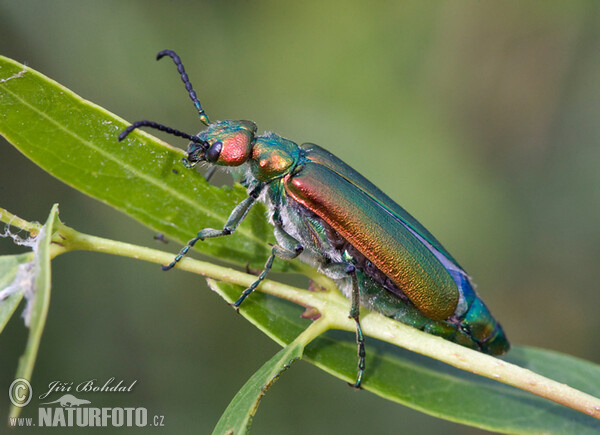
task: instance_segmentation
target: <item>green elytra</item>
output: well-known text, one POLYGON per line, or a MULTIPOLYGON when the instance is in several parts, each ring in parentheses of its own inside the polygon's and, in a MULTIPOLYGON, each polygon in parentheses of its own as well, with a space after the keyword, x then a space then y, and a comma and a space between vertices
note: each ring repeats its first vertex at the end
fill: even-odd
POLYGON ((357 379, 352 386, 360 389, 365 369, 365 351, 364 338, 360 324, 360 305, 427 332, 492 355, 504 354, 510 346, 501 327, 475 292, 470 278, 457 262, 434 237, 418 221, 359 173, 332 154, 315 144, 298 144, 273 133, 257 135, 257 126, 251 121, 223 121, 211 123, 195 93, 178 55, 169 49, 157 54, 157 59, 167 56, 172 58, 206 129, 197 135, 191 135, 151 121, 137 121, 119 135, 120 141, 138 127, 150 127, 190 140, 184 165, 190 168, 201 162, 212 164, 207 180, 218 166, 229 168, 234 180, 247 188, 248 197, 234 208, 222 229, 203 228, 163 270, 170 270, 200 240, 233 234, 256 200, 266 203, 277 243, 273 248, 262 273, 233 305, 237 309, 267 276, 276 257, 288 260, 296 258, 314 266, 335 281, 340 289, 351 301, 350 317, 355 320, 358 351, 357 379))

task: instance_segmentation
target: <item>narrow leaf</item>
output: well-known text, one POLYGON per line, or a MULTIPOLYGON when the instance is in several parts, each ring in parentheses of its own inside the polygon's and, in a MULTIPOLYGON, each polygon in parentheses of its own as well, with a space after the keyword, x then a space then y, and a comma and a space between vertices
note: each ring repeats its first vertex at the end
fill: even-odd
MULTIPOLYGON (((439 362, 367 337, 367 370, 363 386, 367 390, 378 395, 437 417, 493 431, 506 433, 595 434, 600 430, 600 422, 593 418, 531 394, 503 384, 458 370, 439 362)), ((565 355, 544 350, 515 346, 507 360, 545 376, 556 379, 595 396, 600 396, 600 366, 565 355)), ((309 325, 310 321, 300 318, 302 309, 282 300, 263 294, 253 294, 239 312, 280 345, 286 346, 309 325)), ((347 382, 353 381, 356 373, 356 347, 353 334, 332 331, 314 340, 305 348, 304 359, 347 382)), ((213 282, 210 287, 230 302, 236 300, 243 288, 227 284, 213 282)))
POLYGON ((4 293, 6 296, 4 299, 0 296, 0 333, 4 330, 4 328, 14 313, 22 298, 24 289, 14 282, 20 265, 30 261, 31 257, 29 254, 21 254, 19 255, 9 255, 0 257, 0 295, 4 293), (8 287, 13 287, 10 291, 8 287))
MULTIPOLYGON (((12 60, 0 56, 0 133, 22 153, 52 175, 69 185, 133 217, 154 230, 184 244, 203 228, 222 228, 233 208, 247 196, 243 189, 226 187, 220 188, 208 184, 200 173, 185 168, 181 161, 184 153, 181 149, 175 148, 144 132, 136 131, 122 142, 117 141, 118 134, 129 124, 115 115, 80 97, 56 82, 33 70, 12 60)), ((219 259, 260 269, 270 252, 267 242, 273 242, 272 229, 265 219, 265 208, 257 203, 232 237, 209 239, 195 246, 203 252, 219 259)), ((273 270, 294 270, 294 263, 277 261, 273 270)))
POLYGON ((260 368, 246 383, 240 391, 238 392, 221 417, 213 432, 214 435, 227 434, 231 433, 234 434, 246 433, 250 425, 258 407, 260 401, 266 392, 284 371, 288 369, 292 363, 301 357, 304 348, 304 344, 293 341, 290 345, 283 348, 260 368))
MULTIPOLYGON (((34 248, 35 256, 33 264, 33 272, 35 275, 35 283, 32 294, 28 296, 33 299, 29 301, 29 313, 27 314, 29 326, 29 334, 24 354, 19 361, 16 375, 16 379, 24 379, 30 382, 47 316, 50 299, 51 278, 50 257, 50 245, 54 226, 58 213, 58 206, 56 203, 52 208, 45 225, 36 238, 36 244, 34 248)), ((17 417, 22 409, 13 405, 10 411, 10 417, 17 417)))
MULTIPOLYGON (((118 144, 114 138, 126 125, 124 121, 84 100, 47 78, 8 59, 0 58, 0 132, 22 152, 50 173, 76 188, 129 214, 150 227, 183 242, 202 227, 220 227, 235 204, 244 197, 244 193, 234 189, 218 189, 207 185, 198 173, 184 170, 178 162, 183 153, 143 133, 136 133, 123 144, 118 144)), ((368 340, 367 371, 364 387, 374 393, 439 417, 499 432, 522 433, 596 433, 600 428, 597 420, 513 388, 459 371, 442 364, 372 340, 368 340)), ((508 359, 524 367, 537 368, 540 373, 560 380, 596 396, 600 395, 600 369, 592 364, 549 352, 516 347, 508 359)), ((216 239, 200 244, 205 253, 224 259, 258 268, 268 253, 264 241, 271 240, 272 233, 258 207, 231 238, 216 239)), ((289 303, 261 294, 254 294, 241 310, 248 319, 280 344, 287 345, 311 323, 299 318, 301 309, 289 303)), ((351 334, 329 333, 311 343, 305 350, 307 359, 327 371, 347 381, 354 380, 356 365, 356 348, 351 334)), ((240 295, 240 288, 221 285, 214 287, 231 301, 240 295)))

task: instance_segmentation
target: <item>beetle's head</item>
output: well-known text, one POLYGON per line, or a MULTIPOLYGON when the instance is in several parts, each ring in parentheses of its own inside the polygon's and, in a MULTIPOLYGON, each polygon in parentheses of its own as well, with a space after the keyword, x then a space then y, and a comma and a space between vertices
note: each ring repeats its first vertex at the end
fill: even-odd
POLYGON ((250 159, 255 136, 257 129, 256 125, 250 121, 233 121, 228 120, 214 123, 209 125, 207 129, 199 134, 198 138, 202 141, 190 143, 187 150, 187 162, 189 166, 193 166, 197 163, 202 161, 223 166, 238 166, 244 163, 250 159))

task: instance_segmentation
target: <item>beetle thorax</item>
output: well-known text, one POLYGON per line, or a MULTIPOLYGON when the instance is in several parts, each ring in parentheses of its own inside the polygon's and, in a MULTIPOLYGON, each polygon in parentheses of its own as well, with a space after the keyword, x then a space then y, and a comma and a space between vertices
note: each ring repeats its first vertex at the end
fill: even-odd
POLYGON ((252 175, 258 180, 264 182, 268 182, 285 175, 291 171, 298 162, 300 151, 299 147, 293 142, 274 134, 270 133, 256 138, 252 151, 251 164, 252 175))

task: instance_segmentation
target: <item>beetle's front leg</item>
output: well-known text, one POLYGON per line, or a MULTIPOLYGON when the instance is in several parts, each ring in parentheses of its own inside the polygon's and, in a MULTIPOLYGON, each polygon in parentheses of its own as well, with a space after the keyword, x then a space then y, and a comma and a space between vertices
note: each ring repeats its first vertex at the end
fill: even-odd
POLYGON ((236 206, 231 213, 222 230, 207 228, 203 229, 192 239, 186 245, 179 253, 170 264, 166 266, 162 266, 162 270, 166 271, 172 269, 187 253, 195 244, 199 240, 203 240, 207 238, 214 238, 233 234, 238 226, 246 216, 248 212, 260 194, 260 190, 257 189, 251 193, 249 197, 236 206))
POLYGON ((209 168, 205 174, 204 177, 207 182, 210 182, 210 180, 215 173, 216 173, 217 167, 218 166, 213 166, 209 168))
POLYGON ((232 306, 237 310, 246 297, 252 293, 265 278, 271 270, 275 256, 286 260, 290 260, 296 258, 303 252, 304 248, 302 244, 283 230, 281 223, 278 219, 275 223, 275 233, 281 245, 274 245, 270 256, 265 264, 265 268, 254 283, 244 291, 240 297, 232 306))

